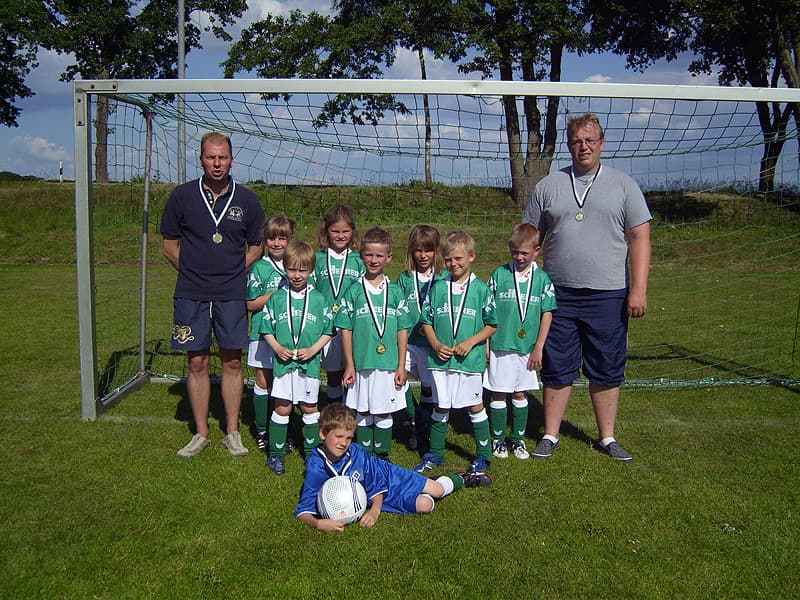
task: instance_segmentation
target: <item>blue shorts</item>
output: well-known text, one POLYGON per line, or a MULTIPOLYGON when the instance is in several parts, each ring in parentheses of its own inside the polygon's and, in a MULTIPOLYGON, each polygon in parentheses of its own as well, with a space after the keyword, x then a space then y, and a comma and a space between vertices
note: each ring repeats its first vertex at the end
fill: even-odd
POLYGON ((571 384, 579 377, 581 369, 584 375, 590 382, 609 387, 619 386, 624 380, 627 352, 628 317, 627 312, 627 289, 608 291, 555 287, 558 309, 553 312, 553 319, 544 347, 543 363, 540 375, 543 385, 558 387, 571 384))
POLYGON ((182 298, 174 298, 174 311, 171 346, 174 350, 191 351, 200 351, 210 348, 212 343, 212 329, 219 347, 226 349, 243 349, 249 345, 249 337, 246 304, 245 300, 217 301, 201 301, 182 298))
POLYGON ((391 474, 389 478, 389 489, 383 500, 382 511, 403 514, 417 514, 416 503, 417 497, 422 494, 428 478, 425 476, 405 468, 389 463, 388 467, 391 474))

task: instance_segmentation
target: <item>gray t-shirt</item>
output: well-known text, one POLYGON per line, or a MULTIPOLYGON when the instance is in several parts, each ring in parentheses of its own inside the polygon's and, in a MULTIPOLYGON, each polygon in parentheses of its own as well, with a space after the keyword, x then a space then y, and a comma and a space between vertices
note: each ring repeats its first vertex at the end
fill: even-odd
POLYGON ((532 224, 544 235, 543 250, 543 267, 557 286, 603 290, 624 289, 627 285, 627 263, 628 247, 625 231, 650 221, 652 217, 642 193, 635 181, 624 173, 603 165, 594 181, 591 176, 576 179, 574 193, 570 167, 549 174, 537 184, 523 215, 523 222, 532 224), (578 199, 583 197, 583 205, 580 209, 578 199), (583 220, 575 219, 580 210, 583 220))

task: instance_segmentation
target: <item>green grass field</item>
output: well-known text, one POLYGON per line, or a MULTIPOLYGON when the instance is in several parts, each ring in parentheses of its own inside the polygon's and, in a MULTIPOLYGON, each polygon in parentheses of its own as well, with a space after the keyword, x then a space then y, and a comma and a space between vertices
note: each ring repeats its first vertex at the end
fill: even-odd
MULTIPOLYGON (((791 598, 800 595, 800 487, 800 386, 709 386, 667 391, 642 388, 624 390, 617 435, 636 458, 630 465, 617 464, 589 448, 596 429, 585 389, 578 388, 562 430, 562 447, 551 461, 495 461, 493 487, 461 492, 442 501, 432 515, 408 517, 383 515, 373 530, 350 527, 340 536, 312 531, 291 517, 302 481, 302 461, 290 455, 285 477, 271 476, 258 453, 235 460, 219 445, 221 404, 216 391, 212 403, 212 447, 193 460, 179 460, 174 452, 191 437, 189 412, 182 384, 151 384, 90 423, 79 420, 80 410, 71 191, 46 183, 46 188, 0 189, 0 300, 6 308, 5 333, 0 342, 5 367, 0 374, 0 596, 8 598, 218 598, 222 597, 297 598, 791 598)), ((651 318, 672 333, 681 319, 659 321, 659 301, 667 307, 668 293, 694 285, 692 298, 713 295, 713 285, 702 274, 714 266, 710 258, 697 265, 693 280, 669 278, 673 267, 658 259, 651 318)), ((458 419, 449 441, 448 467, 459 470, 469 464, 473 441, 458 419)), ((769 287, 797 290, 797 254, 790 250, 775 269, 785 280, 770 279, 769 287)), ((714 255, 700 229, 678 231, 682 243, 667 246, 684 270, 683 243, 702 246, 705 257, 714 255)), ((764 234, 735 224, 707 236, 719 247, 727 231, 738 231, 739 241, 764 234)), ((796 220, 771 224, 772 231, 786 231, 789 249, 797 247, 796 220)), ((535 394, 528 430, 533 441, 541 431, 541 407, 535 394)), ((405 466, 414 465, 417 457, 397 444, 392 459, 405 466)), ((693 339, 714 354, 719 340, 697 334, 693 339)), ((726 308, 741 329, 752 328, 731 308, 726 308)), ((757 278, 740 300, 768 284, 757 278)), ((250 409, 243 411, 244 431, 252 425, 250 409)), ((770 300, 749 301, 766 311, 770 300)), ((781 332, 791 346, 797 332, 781 332)), ((671 233, 659 227, 658 242, 671 233)), ((168 298, 152 310, 169 307, 168 298)))

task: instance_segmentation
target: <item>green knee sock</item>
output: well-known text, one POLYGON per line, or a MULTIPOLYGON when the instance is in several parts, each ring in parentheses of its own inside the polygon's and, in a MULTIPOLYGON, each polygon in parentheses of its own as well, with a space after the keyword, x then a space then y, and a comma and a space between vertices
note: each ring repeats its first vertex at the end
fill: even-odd
POLYGON ((286 452, 286 443, 288 428, 289 416, 283 416, 273 413, 269 425, 269 452, 270 456, 285 456, 286 452))
POLYGON ((493 440, 504 440, 505 436, 507 421, 507 408, 504 402, 503 408, 498 408, 490 407, 489 414, 489 419, 491 427, 491 436, 493 440))
POLYGON ((269 409, 269 391, 255 386, 253 392, 254 421, 257 431, 262 432, 266 431, 268 427, 269 409))
POLYGON ((445 446, 448 423, 447 421, 441 421, 433 420, 430 429, 430 452, 442 461, 445 457, 445 446))
POLYGON ((488 419, 477 422, 473 422, 473 431, 476 442, 477 454, 491 461, 492 455, 492 447, 490 443, 490 429, 488 419))
POLYGON ((522 439, 526 431, 529 411, 527 403, 524 407, 512 405, 512 422, 510 440, 513 442, 522 440, 522 439))

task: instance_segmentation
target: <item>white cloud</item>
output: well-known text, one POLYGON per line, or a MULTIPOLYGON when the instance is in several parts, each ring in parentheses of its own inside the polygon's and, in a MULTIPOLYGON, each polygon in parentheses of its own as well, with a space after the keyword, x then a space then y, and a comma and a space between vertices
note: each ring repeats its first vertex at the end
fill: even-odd
POLYGON ((18 151, 46 161, 58 161, 67 159, 69 155, 65 148, 49 141, 41 137, 35 137, 27 135, 13 137, 10 143, 18 151))
POLYGON ((582 81, 588 83, 607 83, 613 79, 609 76, 604 75, 597 73, 599 74, 594 74, 587 77, 582 81))

